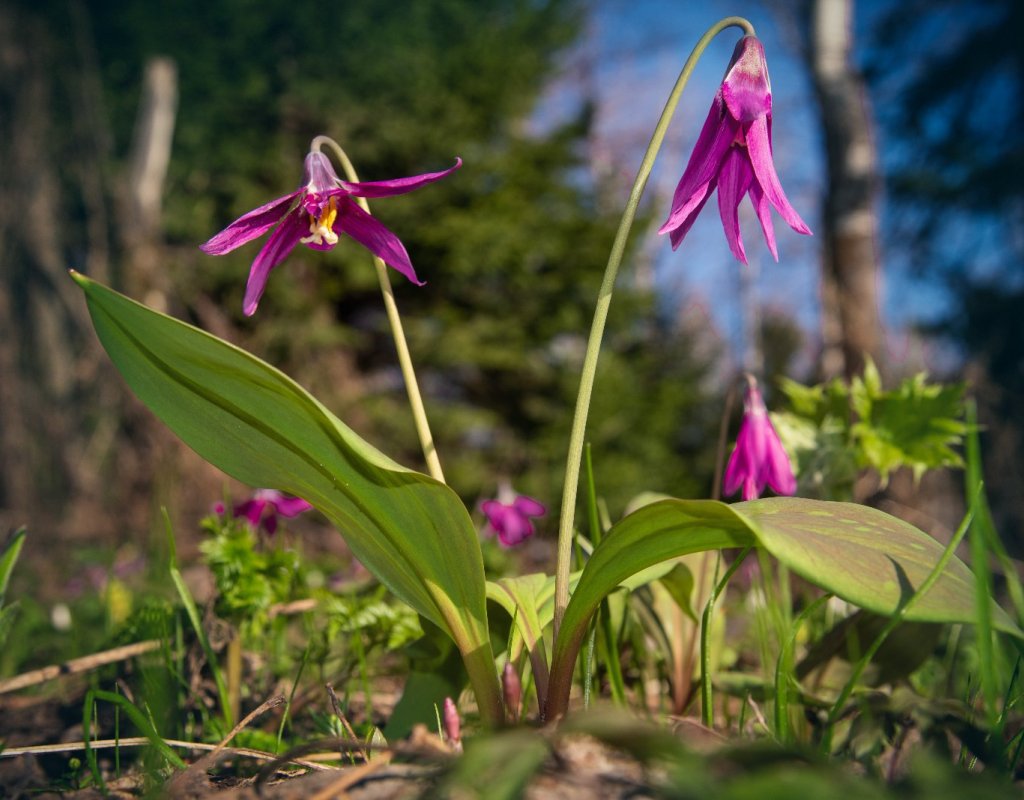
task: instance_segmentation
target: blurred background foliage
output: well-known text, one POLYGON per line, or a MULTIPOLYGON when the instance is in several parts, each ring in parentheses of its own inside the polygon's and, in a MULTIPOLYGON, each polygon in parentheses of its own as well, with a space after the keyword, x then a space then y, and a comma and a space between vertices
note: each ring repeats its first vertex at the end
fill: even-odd
MULTIPOLYGON (((369 257, 349 239, 327 254, 299 248, 275 272, 256 318, 241 316, 241 292, 258 243, 217 259, 201 254, 197 245, 242 213, 296 188, 310 138, 323 132, 343 143, 365 181, 446 168, 459 155, 466 164, 448 179, 416 193, 373 203, 373 210, 406 244, 426 287, 415 287, 391 273, 448 478, 471 506, 505 480, 556 508, 579 365, 598 284, 634 163, 593 142, 597 95, 584 74, 573 111, 538 126, 535 111, 600 5, 568 0, 431 0, 346 4, 344 10, 297 2, 19 0, 0 6, 0 408, 0 526, 27 524, 57 538, 127 542, 152 529, 161 504, 189 531, 223 491, 224 478, 185 450, 132 399, 96 344, 82 301, 64 273, 71 266, 247 348, 294 376, 365 437, 405 464, 422 467, 369 257), (155 204, 139 206, 139 164, 152 140, 147 76, 156 64, 172 77, 173 140, 155 204)), ((881 176, 888 191, 876 259, 920 263, 922 274, 953 286, 946 320, 928 332, 953 344, 950 378, 968 377, 978 390, 990 489, 1004 537, 1020 538, 1024 434, 1020 298, 1021 136, 1022 50, 1011 40, 1022 13, 1016 0, 862 3, 872 17, 853 56, 876 110, 881 176)), ((652 489, 684 497, 710 494, 719 420, 733 371, 713 327, 659 301, 651 248, 633 246, 616 298, 589 426, 599 489, 615 516, 634 493, 652 489)), ((766 386, 785 374, 806 382, 835 376, 814 357, 816 336, 770 309, 759 324, 766 386), (809 368, 793 375, 796 353, 809 368)), ((722 13, 746 13, 781 29, 820 2, 764 8, 744 0, 722 13)), ((898 376, 881 351, 874 357, 888 385, 898 376)), ((648 232, 661 213, 648 203, 640 216, 648 232)), ((797 38, 811 35, 804 23, 791 26, 797 38)), ((940 513, 955 524, 959 508, 940 513)))
MULTIPOLYGON (((540 136, 525 125, 561 54, 579 35, 584 14, 577 3, 455 0, 350 4, 343 15, 314 4, 238 0, 155 3, 48 1, 4 7, 4 50, 15 69, 3 83, 4 163, 12 165, 5 200, 23 211, 3 219, 3 280, 18 380, 10 387, 0 505, 13 517, 47 521, 75 534, 131 538, 162 503, 194 520, 222 493, 220 479, 174 442, 129 397, 100 354, 63 270, 70 265, 249 349, 294 376, 369 440, 405 464, 422 467, 368 253, 347 239, 326 255, 299 248, 276 270, 256 317, 241 316, 241 295, 256 243, 220 259, 202 255, 197 245, 243 212, 296 188, 310 138, 323 132, 342 142, 365 181, 443 169, 458 155, 466 165, 449 179, 417 193, 373 204, 375 213, 402 238, 427 286, 418 289, 391 272, 447 476, 471 506, 505 480, 555 506, 586 332, 618 216, 621 189, 592 173, 587 158, 590 107, 540 136), (177 113, 160 215, 154 224, 132 207, 132 165, 145 130, 144 69, 159 56, 176 69, 177 113), (62 378, 44 374, 56 361, 62 378)), ((657 313, 652 287, 627 279, 619 290, 590 423, 600 489, 616 511, 641 488, 694 497, 710 489, 711 447, 719 413, 707 396, 715 346, 691 347, 703 335, 657 313)))

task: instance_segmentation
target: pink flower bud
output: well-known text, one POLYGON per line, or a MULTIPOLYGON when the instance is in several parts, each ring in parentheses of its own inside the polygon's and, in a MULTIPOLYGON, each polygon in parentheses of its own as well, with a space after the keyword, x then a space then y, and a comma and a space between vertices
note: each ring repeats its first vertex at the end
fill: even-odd
POLYGON ((501 676, 506 715, 509 722, 513 723, 518 721, 522 691, 521 681, 515 668, 511 662, 506 662, 501 676))
POLYGON ((454 702, 450 697, 446 697, 444 701, 442 715, 445 737, 449 745, 457 751, 461 751, 461 726, 459 714, 454 702))

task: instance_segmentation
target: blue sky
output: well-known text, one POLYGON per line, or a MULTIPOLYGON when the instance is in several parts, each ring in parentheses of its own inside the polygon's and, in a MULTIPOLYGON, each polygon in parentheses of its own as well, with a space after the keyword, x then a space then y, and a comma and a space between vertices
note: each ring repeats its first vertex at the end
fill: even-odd
MULTIPOLYGON (((578 103, 582 93, 593 93, 598 101, 595 135, 595 155, 614 164, 624 184, 622 203, 666 98, 693 44, 709 26, 724 16, 739 14, 751 20, 765 45, 773 87, 774 147, 777 170, 791 201, 813 230, 820 230, 820 208, 825 176, 821 137, 810 83, 790 32, 770 4, 745 0, 706 0, 700 3, 659 0, 602 0, 591 4, 584 41, 565 59, 563 77, 552 86, 538 119, 552 119, 578 103)), ((708 205, 680 248, 673 253, 666 238, 652 232, 639 245, 652 262, 656 283, 669 304, 707 315, 737 353, 742 343, 742 307, 739 299, 740 265, 729 252, 714 203, 708 205)), ((785 310, 814 339, 818 330, 818 273, 820 238, 795 235, 776 215, 780 262, 776 265, 767 249, 748 203, 741 206, 741 225, 756 278, 756 290, 763 307, 785 310)), ((740 32, 732 28, 719 36, 706 51, 683 97, 654 170, 647 192, 657 192, 658 222, 666 215, 671 195, 702 124, 740 32)), ((920 283, 883 253, 882 312, 894 345, 893 359, 917 356, 901 351, 901 330, 917 319, 933 317, 945 308, 945 290, 920 283)), ((885 2, 872 0, 858 5, 854 34, 860 40, 885 2)), ((885 214, 884 195, 878 209, 885 214)))

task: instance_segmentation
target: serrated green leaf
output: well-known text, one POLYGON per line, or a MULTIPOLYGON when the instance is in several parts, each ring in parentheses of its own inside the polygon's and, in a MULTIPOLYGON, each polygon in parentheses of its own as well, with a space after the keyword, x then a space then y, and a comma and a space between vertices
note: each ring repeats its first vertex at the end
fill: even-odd
POLYGON ((855 380, 851 390, 852 404, 859 418, 851 428, 851 435, 858 441, 867 466, 876 468, 884 479, 898 467, 909 466, 918 480, 926 469, 947 466, 962 466, 962 459, 951 447, 958 445, 967 430, 963 417, 964 384, 928 384, 923 373, 903 381, 894 391, 882 391, 876 371, 872 379, 861 382, 855 380))
POLYGON ((484 716, 500 718, 500 699, 487 630, 483 565, 475 528, 467 510, 450 487, 399 465, 365 442, 286 375, 249 354, 198 329, 151 310, 81 275, 72 275, 84 291, 96 330, 108 353, 138 397, 199 455, 234 477, 254 487, 270 487, 307 499, 335 524, 361 562, 396 595, 451 635, 465 658, 484 716))

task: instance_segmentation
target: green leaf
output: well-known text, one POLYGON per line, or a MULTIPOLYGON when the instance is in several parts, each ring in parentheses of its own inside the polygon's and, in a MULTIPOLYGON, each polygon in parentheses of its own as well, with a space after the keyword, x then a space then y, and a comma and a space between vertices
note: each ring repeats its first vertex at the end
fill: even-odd
POLYGON ((21 528, 15 532, 8 542, 0 558, 0 607, 3 604, 10 577, 23 546, 26 535, 25 529, 21 528))
POLYGON ((963 419, 963 384, 942 385, 926 383, 926 376, 922 373, 903 381, 894 391, 884 391, 873 363, 866 364, 863 380, 854 378, 850 390, 851 404, 859 419, 851 428, 851 434, 857 440, 866 463, 878 470, 884 481, 890 472, 901 466, 911 467, 917 480, 927 469, 945 466, 962 466, 962 458, 950 447, 959 444, 967 429, 963 419))
MULTIPOLYGON (((732 509, 749 520, 760 545, 800 576, 847 601, 869 611, 888 616, 923 582, 944 552, 941 543, 908 523, 872 508, 856 504, 789 498, 771 498, 733 504, 732 509)), ((966 565, 954 556, 938 583, 907 612, 906 621, 961 623, 974 623, 974 577, 966 565)), ((993 625, 1000 630, 1024 638, 1023 634, 1001 608, 994 606, 993 625)))
MULTIPOLYGON (((569 601, 553 652, 546 714, 551 718, 565 712, 573 665, 589 620, 602 599, 629 576, 667 559, 704 550, 755 545, 763 548, 800 576, 841 598, 877 614, 890 615, 923 583, 944 553, 938 541, 908 524, 873 508, 852 504, 794 498, 771 498, 727 505, 713 500, 664 500, 634 511, 610 529, 589 560, 569 601)), ((906 621, 974 623, 974 577, 963 563, 954 556, 936 584, 906 612, 906 621)), ((1002 609, 993 604, 993 627, 1022 639, 1024 635, 1002 609)))
POLYGON ((464 656, 484 718, 500 718, 500 698, 487 631, 483 566, 476 530, 464 505, 449 487, 395 463, 356 435, 309 394, 281 372, 241 350, 198 329, 151 310, 87 278, 72 274, 84 291, 96 331, 108 353, 138 397, 198 454, 233 477, 255 487, 270 487, 302 497, 313 504, 336 525, 359 560, 396 595, 449 634, 464 656))

